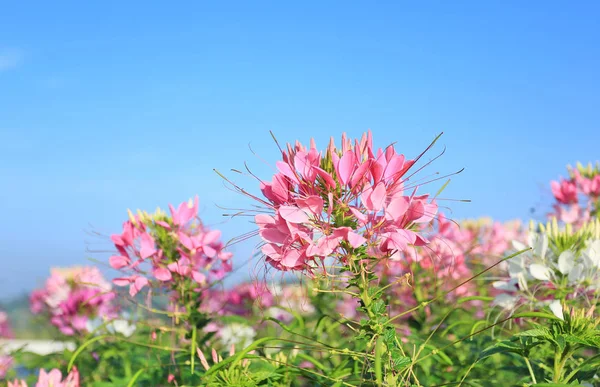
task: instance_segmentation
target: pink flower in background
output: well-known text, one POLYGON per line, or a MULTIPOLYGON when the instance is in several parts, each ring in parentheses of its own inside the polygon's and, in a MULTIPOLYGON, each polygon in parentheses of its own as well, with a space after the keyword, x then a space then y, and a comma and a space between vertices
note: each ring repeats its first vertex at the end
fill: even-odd
POLYGON ((224 289, 220 290, 210 289, 205 290, 202 295, 205 301, 201 306, 200 310, 206 313, 221 315, 228 315, 249 316, 253 313, 254 308, 265 309, 274 305, 274 297, 265 284, 261 282, 244 282, 230 289, 224 289))
POLYGON ((556 217, 560 221, 567 224, 573 224, 578 226, 584 223, 590 219, 591 213, 589 208, 582 208, 578 205, 574 204, 568 207, 561 206, 557 204, 554 206, 555 212, 548 215, 551 217, 556 217))
POLYGON ((13 333, 6 312, 0 310, 0 338, 13 338, 13 333))
MULTIPOLYGON (((8 315, 3 311, 0 310, 0 339, 10 339, 14 337, 10 323, 8 319, 8 315)), ((13 362, 13 357, 5 355, 0 355, 0 380, 4 379, 5 376, 12 366, 13 362)))
POLYGON ((584 194, 592 197, 596 198, 600 197, 600 174, 588 179, 582 177, 580 181, 581 188, 584 194))
POLYGON ((204 226, 198 217, 198 197, 191 201, 182 203, 176 208, 169 204, 171 216, 158 212, 153 216, 146 214, 131 215, 129 220, 124 223, 122 233, 110 236, 119 254, 111 256, 109 260, 111 267, 129 274, 113 281, 118 286, 129 286, 129 295, 134 296, 145 287, 154 284, 172 289, 185 284, 198 292, 206 288, 211 282, 221 280, 232 268, 231 260, 232 254, 224 250, 224 244, 220 241, 221 233, 217 230, 211 230, 204 226))
POLYGON ((554 218, 563 223, 570 224, 578 228, 593 217, 597 217, 600 212, 600 172, 590 164, 586 168, 579 164, 576 169, 570 169, 571 179, 567 181, 561 178, 560 182, 552 181, 550 186, 557 202, 553 205, 554 211, 548 214, 548 217, 554 218), (579 195, 582 200, 577 200, 579 195))
POLYGON ((552 192, 554 196, 560 203, 565 204, 572 204, 577 203, 578 199, 577 194, 577 186, 574 181, 568 181, 561 178, 559 182, 555 181, 551 181, 551 186, 552 192))
POLYGON ((10 356, 4 355, 0 355, 0 380, 4 379, 8 371, 12 368, 13 362, 13 358, 10 356))
POLYGON ((33 291, 30 297, 30 305, 32 313, 48 315, 50 322, 66 335, 73 335, 77 333, 87 333, 86 325, 89 320, 98 317, 110 318, 116 316, 116 307, 114 303, 115 294, 110 283, 105 280, 99 270, 94 267, 76 267, 67 269, 51 269, 51 275, 46 282, 45 288, 33 291))
MULTIPOLYGON (((407 187, 411 190, 405 194, 406 173, 415 161, 406 159, 403 155, 396 153, 392 144, 384 149, 374 149, 371 135, 369 131, 359 140, 352 141, 343 135, 340 149, 336 148, 332 139, 326 151, 322 153, 317 150, 313 139, 309 149, 297 142, 294 146, 288 144, 287 149, 282 151, 282 160, 277 162, 277 170, 271 182, 261 182, 261 190, 265 199, 253 197, 266 207, 265 212, 254 217, 264 244, 262 250, 267 262, 281 271, 293 270, 311 273, 327 256, 334 256, 343 262, 350 250, 364 246, 375 257, 399 259, 400 252, 410 246, 421 246, 427 243, 426 239, 416 230, 417 225, 430 223, 437 211, 437 205, 426 195, 416 196, 416 186, 407 187)), ((242 193, 247 192, 236 186, 242 193)))
MULTIPOLYGON (((36 382, 35 387, 80 387, 80 379, 78 371, 75 366, 63 381, 62 374, 59 369, 53 369, 48 372, 42 369, 39 374, 37 384, 36 382)), ((27 387, 27 383, 23 380, 15 380, 12 382, 8 382, 8 387, 27 387)))

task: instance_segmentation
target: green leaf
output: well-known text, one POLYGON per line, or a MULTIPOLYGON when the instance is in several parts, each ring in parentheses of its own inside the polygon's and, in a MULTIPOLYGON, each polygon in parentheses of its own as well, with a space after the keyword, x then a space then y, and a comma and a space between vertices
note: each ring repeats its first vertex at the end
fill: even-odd
POLYGON ((549 332, 547 329, 543 329, 539 328, 541 329, 533 329, 517 333, 513 336, 520 337, 528 337, 545 338, 549 338, 549 332))
POLYGON ((133 375, 127 386, 128 387, 132 387, 136 384, 135 383, 139 377, 145 370, 144 368, 140 369, 133 375))
POLYGON ((382 300, 378 300, 374 302, 371 308, 374 313, 378 315, 381 315, 385 313, 386 311, 386 306, 384 301, 382 300))
POLYGON ((520 345, 509 340, 505 340, 498 343, 493 346, 486 349, 481 352, 478 361, 498 353, 503 353, 510 352, 520 354, 522 354, 522 349, 520 345))
POLYGON ((394 350, 391 355, 393 364, 393 366, 394 370, 398 371, 410 364, 412 363, 412 359, 410 357, 404 356, 398 350, 394 350))

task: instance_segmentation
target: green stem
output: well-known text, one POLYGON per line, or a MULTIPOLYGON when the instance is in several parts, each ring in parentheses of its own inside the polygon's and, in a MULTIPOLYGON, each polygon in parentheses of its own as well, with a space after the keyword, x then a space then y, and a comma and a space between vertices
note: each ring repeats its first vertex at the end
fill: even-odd
POLYGON ((569 346, 566 346, 562 353, 556 352, 555 354, 554 369, 553 382, 557 383, 561 381, 562 375, 564 373, 564 369, 566 362, 571 355, 569 346))
POLYGON ((380 334, 376 339, 375 354, 375 372, 377 384, 379 387, 383 386, 382 367, 382 359, 385 348, 383 341, 383 339, 380 334))
MULTIPOLYGON (((372 305, 375 300, 373 298, 370 294, 369 289, 373 286, 368 279, 368 274, 364 266, 357 262, 354 262, 350 264, 349 268, 357 280, 356 284, 358 288, 358 294, 360 295, 360 299, 369 318, 369 322, 362 327, 368 334, 368 341, 371 343, 375 340, 375 362, 374 366, 375 372, 375 376, 378 386, 383 386, 383 358, 386 348, 383 342, 383 339, 380 334, 374 330, 371 324, 377 317, 372 309, 372 305)), ((367 350, 370 351, 370 344, 367 344, 367 350)), ((377 299, 377 292, 374 292, 375 296, 377 299)))
POLYGON ((528 358, 526 357, 524 357, 525 362, 528 368, 530 375, 532 379, 533 384, 537 384, 537 381, 533 370, 530 362, 528 358))

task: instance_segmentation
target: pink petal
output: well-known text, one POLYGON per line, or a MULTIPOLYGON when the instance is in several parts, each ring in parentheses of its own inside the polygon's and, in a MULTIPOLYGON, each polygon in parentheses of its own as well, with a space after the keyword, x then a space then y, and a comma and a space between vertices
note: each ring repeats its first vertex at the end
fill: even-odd
POLYGON ((218 241, 221 235, 221 231, 217 230, 211 230, 204 234, 203 240, 203 244, 210 244, 215 242, 218 241))
POLYGON ((268 242, 277 243, 285 243, 286 240, 289 239, 290 235, 283 232, 277 229, 273 228, 268 228, 259 231, 259 235, 263 238, 262 239, 268 242))
POLYGON ((337 172, 338 178, 343 185, 347 185, 353 172, 354 172, 356 161, 356 157, 352 151, 347 151, 341 158, 338 164, 337 168, 337 172))
POLYGON ((308 158, 308 154, 304 151, 300 151, 295 154, 294 159, 294 165, 296 169, 299 173, 302 178, 306 179, 310 171, 311 167, 312 167, 308 158))
POLYGON ((304 223, 309 221, 308 215, 303 211, 297 207, 291 206, 281 206, 278 210, 279 215, 288 222, 293 223, 304 223))
POLYGON ((172 279, 172 276, 170 271, 166 268, 155 268, 153 272, 154 277, 159 280, 165 282, 163 281, 168 281, 172 279))
POLYGON ((297 205, 303 210, 307 210, 314 214, 318 216, 322 213, 324 207, 324 203, 321 197, 315 195, 311 195, 303 199, 298 198, 296 201, 297 205))
POLYGON ((141 241, 140 258, 145 259, 154 255, 157 251, 155 248, 155 243, 152 237, 147 233, 143 233, 141 236, 141 241))
POLYGON ((289 268, 294 268, 300 266, 304 258, 302 254, 298 251, 298 250, 294 249, 293 250, 289 250, 281 259, 280 261, 282 266, 289 268))
POLYGON ((166 222, 164 221, 156 221, 155 223, 159 225, 168 230, 171 230, 171 226, 166 222))
POLYGON ((362 236, 356 233, 351 231, 352 232, 348 232, 348 234, 347 239, 350 245, 354 248, 356 248, 363 245, 363 244, 367 242, 367 239, 366 239, 362 236))
POLYGON ((396 155, 389 161, 386 167, 384 174, 384 179, 389 180, 399 180, 402 176, 402 170, 404 165, 405 157, 402 155, 396 155))
POLYGON ((211 246, 210 245, 206 245, 202 247, 202 250, 206 256, 210 258, 214 258, 217 254, 217 250, 211 246))
POLYGON ((206 281, 206 276, 202 273, 196 271, 192 271, 192 277, 194 280, 195 281, 201 284, 204 284, 206 281))
POLYGON ((277 161, 276 166, 278 170, 292 181, 297 184, 299 184, 299 181, 297 176, 288 163, 281 161, 277 161))
POLYGON ((272 193, 275 199, 276 199, 276 203, 283 203, 287 201, 289 197, 289 188, 288 184, 285 180, 285 177, 281 174, 276 174, 273 178, 273 182, 271 186, 272 193))
POLYGON ((149 282, 147 278, 140 276, 138 276, 130 286, 129 292, 132 297, 136 295, 144 286, 148 285, 149 282))
POLYGON ((318 176, 322 178, 327 188, 335 188, 336 186, 335 180, 331 177, 331 175, 322 169, 318 167, 314 167, 313 169, 317 172, 318 176))
POLYGON ((370 201, 371 206, 370 210, 375 211, 379 211, 383 208, 383 204, 385 201, 386 192, 385 191, 385 184, 382 182, 375 186, 375 188, 371 194, 369 198, 369 203, 370 201))
POLYGON ((189 250, 194 250, 195 246, 192 239, 191 240, 190 236, 182 232, 179 232, 178 234, 178 238, 179 240, 182 244, 185 247, 189 250))
POLYGON ((267 225, 274 225, 276 222, 273 216, 265 214, 259 214, 255 216, 255 223, 261 228, 262 228, 267 225))
POLYGON ((360 221, 358 222, 364 223, 368 220, 367 216, 354 207, 350 207, 350 210, 355 217, 360 221))
POLYGON ((395 198, 386 206, 385 211, 385 216, 387 220, 396 221, 400 220, 406 213, 409 208, 409 199, 403 196, 395 198))
POLYGON ((130 264, 130 262, 131 262, 129 258, 124 256, 112 256, 109 258, 109 262, 112 268, 117 269, 117 270, 122 268, 130 264))
POLYGON ((113 284, 114 284, 117 286, 125 286, 129 285, 132 281, 132 279, 130 278, 116 278, 112 280, 113 284))
POLYGON ((369 170, 370 168, 371 162, 372 161, 368 160, 362 164, 357 168, 352 177, 350 182, 350 186, 353 188, 358 185, 365 176, 369 170))

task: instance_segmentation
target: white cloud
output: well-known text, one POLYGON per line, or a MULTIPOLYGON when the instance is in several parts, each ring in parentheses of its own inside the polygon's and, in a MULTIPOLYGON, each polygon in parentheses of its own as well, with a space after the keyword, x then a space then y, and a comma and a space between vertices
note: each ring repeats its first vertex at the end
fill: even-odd
POLYGON ((18 66, 22 62, 23 56, 22 52, 18 50, 14 49, 7 49, 1 50, 0 48, 0 72, 9 70, 14 68, 18 66))

